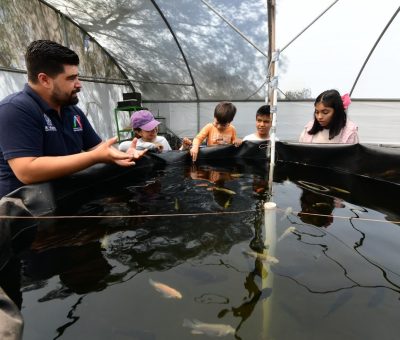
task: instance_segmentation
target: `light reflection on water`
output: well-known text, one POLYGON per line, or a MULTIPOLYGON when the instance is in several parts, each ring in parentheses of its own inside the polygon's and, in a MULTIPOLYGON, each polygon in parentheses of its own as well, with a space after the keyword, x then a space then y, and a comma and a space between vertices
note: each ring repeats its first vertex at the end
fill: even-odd
POLYGON ((399 225, 386 221, 388 213, 370 209, 367 203, 360 207, 350 191, 326 180, 319 184, 296 178, 286 180, 286 173, 274 183, 273 199, 278 205, 277 236, 281 236, 289 227, 293 227, 276 245, 275 255, 280 262, 267 267, 261 260, 244 255, 243 250, 263 251, 263 223, 262 204, 267 198, 267 181, 260 169, 235 166, 224 169, 204 165, 186 168, 170 167, 124 186, 117 186, 105 194, 94 194, 94 199, 80 207, 79 215, 96 214, 122 217, 100 220, 59 221, 53 225, 40 227, 31 249, 22 255, 22 311, 25 321, 24 339, 171 339, 210 338, 203 335, 192 335, 189 328, 182 327, 183 319, 197 319, 203 322, 228 324, 236 329, 235 337, 239 339, 302 339, 319 338, 336 339, 340 336, 354 339, 395 338, 399 305, 400 264, 396 259, 400 237, 399 225), (164 299, 149 283, 149 279, 167 284, 181 292, 182 300, 164 299), (273 288, 262 288, 262 280, 273 274, 273 288), (270 316, 263 315, 263 303, 268 303, 270 316), (137 214, 158 216, 133 218, 123 217, 137 214))

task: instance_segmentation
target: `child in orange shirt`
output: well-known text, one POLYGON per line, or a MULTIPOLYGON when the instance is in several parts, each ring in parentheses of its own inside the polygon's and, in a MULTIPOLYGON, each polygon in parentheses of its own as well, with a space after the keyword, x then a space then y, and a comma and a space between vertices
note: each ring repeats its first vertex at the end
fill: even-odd
POLYGON ((193 145, 190 151, 193 161, 196 161, 199 150, 199 147, 203 140, 207 138, 207 146, 230 144, 235 144, 235 146, 241 145, 242 141, 236 137, 236 130, 231 123, 233 120, 236 113, 236 108, 231 102, 221 102, 215 107, 214 114, 214 122, 206 125, 193 140, 193 145))

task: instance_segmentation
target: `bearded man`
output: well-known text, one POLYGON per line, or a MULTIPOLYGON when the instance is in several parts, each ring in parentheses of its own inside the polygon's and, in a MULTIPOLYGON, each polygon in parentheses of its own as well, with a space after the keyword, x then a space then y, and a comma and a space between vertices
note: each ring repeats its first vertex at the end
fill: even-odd
POLYGON ((28 46, 25 56, 28 78, 28 82, 22 91, 10 95, 0 102, 0 198, 23 185, 47 181, 62 177, 84 169, 97 163, 114 163, 124 166, 131 166, 135 164, 134 160, 140 158, 144 152, 136 151, 134 140, 128 152, 122 152, 113 147, 116 137, 103 142, 93 128, 83 112, 76 106, 81 88, 78 71, 79 57, 74 51, 53 41, 45 40, 38 40, 33 42, 28 46))

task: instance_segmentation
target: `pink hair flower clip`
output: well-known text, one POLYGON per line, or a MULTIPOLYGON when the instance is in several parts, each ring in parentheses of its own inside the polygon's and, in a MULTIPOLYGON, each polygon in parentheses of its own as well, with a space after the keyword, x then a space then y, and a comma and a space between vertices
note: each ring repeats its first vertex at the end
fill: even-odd
POLYGON ((345 94, 341 96, 341 97, 343 104, 345 110, 347 110, 347 109, 351 103, 351 101, 350 97, 348 93, 345 94))

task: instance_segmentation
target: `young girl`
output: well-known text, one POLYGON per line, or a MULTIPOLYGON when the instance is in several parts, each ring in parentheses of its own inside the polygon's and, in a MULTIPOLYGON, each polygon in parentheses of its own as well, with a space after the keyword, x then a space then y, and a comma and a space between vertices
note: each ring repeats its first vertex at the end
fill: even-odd
POLYGON ((199 147, 203 140, 207 138, 207 146, 215 145, 234 144, 238 147, 242 141, 236 137, 236 130, 231 123, 233 120, 236 113, 236 108, 231 102, 221 102, 215 107, 214 114, 214 122, 206 125, 193 140, 193 145, 190 151, 193 161, 196 161, 199 150, 199 147))
MULTIPOLYGON (((140 149, 144 149, 153 150, 157 152, 164 152, 172 150, 168 142, 165 137, 157 135, 158 131, 158 125, 161 123, 156 120, 151 112, 146 110, 141 110, 133 113, 131 117, 131 122, 132 128, 135 133, 135 137, 138 137, 136 148, 140 149)), ((119 146, 119 150, 123 151, 127 151, 131 145, 131 141, 124 141, 119 146)))
POLYGON ((314 105, 315 109, 314 114, 314 120, 309 122, 305 127, 301 134, 299 141, 305 143, 341 143, 354 144, 359 142, 358 135, 358 127, 351 121, 347 119, 346 110, 351 101, 347 94, 341 97, 338 91, 334 90, 328 90, 321 93, 316 99, 314 105))

